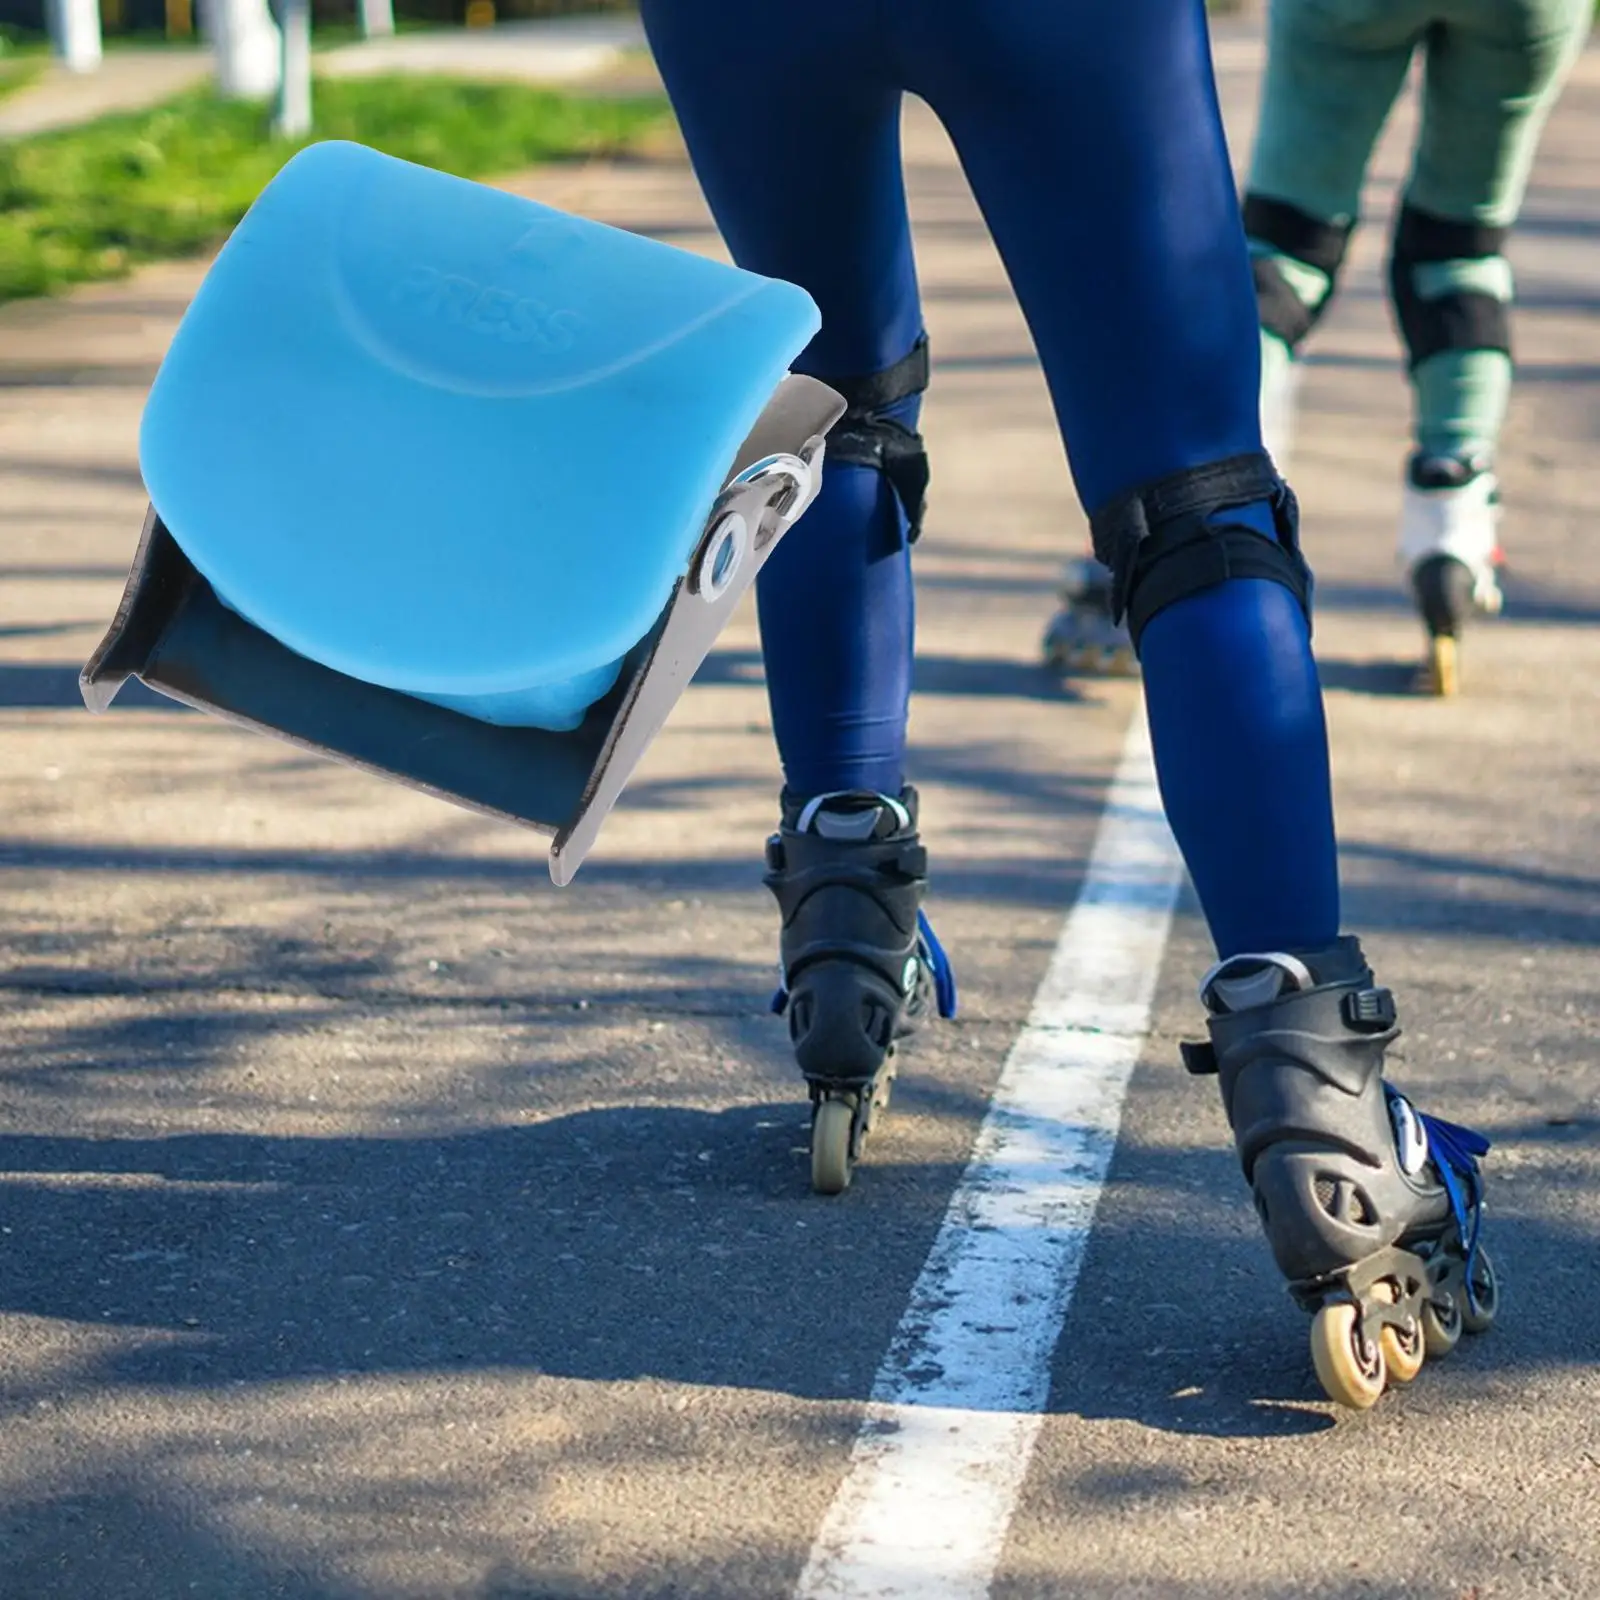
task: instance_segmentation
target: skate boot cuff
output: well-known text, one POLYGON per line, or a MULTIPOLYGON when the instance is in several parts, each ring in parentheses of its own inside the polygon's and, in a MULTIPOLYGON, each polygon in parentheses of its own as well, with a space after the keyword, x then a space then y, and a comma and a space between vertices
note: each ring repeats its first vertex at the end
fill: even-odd
POLYGON ((1218 1071, 1218 1052, 1240 1037, 1265 1031, 1300 1030, 1332 1036, 1351 1032, 1389 1042, 1400 1034, 1392 992, 1377 985, 1356 937, 1347 935, 1320 949, 1240 954, 1218 963, 1202 979, 1199 996, 1208 1014, 1209 1041, 1180 1041, 1180 1055, 1186 1070, 1193 1075, 1215 1075, 1218 1071))
POLYGON ((1210 1014, 1232 1013, 1273 1002, 1281 994, 1340 984, 1372 982, 1372 975, 1356 936, 1346 935, 1319 949, 1236 954, 1216 964, 1202 978, 1199 991, 1202 1003, 1210 1014))
POLYGON ((785 788, 781 796, 781 826, 785 832, 817 835, 831 840, 857 842, 869 839, 881 840, 898 834, 915 833, 918 823, 919 799, 916 789, 906 784, 896 797, 869 790, 828 791, 810 796, 798 796, 785 788))

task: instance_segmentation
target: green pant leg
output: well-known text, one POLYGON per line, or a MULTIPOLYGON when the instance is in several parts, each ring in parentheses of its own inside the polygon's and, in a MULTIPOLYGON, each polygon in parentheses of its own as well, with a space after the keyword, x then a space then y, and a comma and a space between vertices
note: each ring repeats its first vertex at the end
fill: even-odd
POLYGON ((1592 0, 1437 0, 1441 25, 1430 36, 1426 59, 1421 130, 1407 196, 1412 204, 1437 216, 1498 226, 1510 226, 1518 214, 1541 133, 1589 31, 1594 12, 1592 0))
POLYGON ((1394 292, 1412 358, 1417 448, 1422 455, 1492 459, 1503 423, 1512 381, 1508 309, 1514 288, 1499 236, 1517 218, 1542 129, 1590 29, 1591 0, 1438 0, 1441 18, 1428 40, 1421 131, 1404 203, 1427 218, 1479 227, 1475 243, 1469 227, 1452 249, 1447 230, 1434 229, 1434 248, 1427 248, 1428 229, 1410 231, 1424 240, 1420 260, 1396 262, 1394 292), (1448 347, 1437 350, 1427 327, 1430 310, 1456 316, 1448 347), (1475 305, 1478 313, 1462 322, 1459 309, 1475 305), (1419 304, 1406 311, 1407 289, 1419 304))
POLYGON ((1358 209, 1370 154, 1405 77, 1427 19, 1426 0, 1272 0, 1269 16, 1268 55, 1245 204, 1245 222, 1254 259, 1261 327, 1261 413, 1264 444, 1282 470, 1287 464, 1295 405, 1294 352, 1327 305, 1358 209))
POLYGON ((1290 204, 1309 216, 1328 222, 1351 222, 1358 216, 1361 190, 1369 158, 1430 18, 1429 0, 1272 0, 1269 13, 1268 55, 1248 186, 1249 192, 1290 204))

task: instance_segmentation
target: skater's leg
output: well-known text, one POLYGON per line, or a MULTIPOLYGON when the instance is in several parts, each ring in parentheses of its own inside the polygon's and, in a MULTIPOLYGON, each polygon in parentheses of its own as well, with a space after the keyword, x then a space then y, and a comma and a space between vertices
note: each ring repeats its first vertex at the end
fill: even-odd
MULTIPOLYGON (((1212 495, 1209 547, 1238 557, 1232 570, 1267 574, 1195 583, 1150 618, 1142 642, 1146 691, 1162 794, 1220 952, 1322 945, 1338 932, 1339 906, 1325 727, 1305 614, 1292 587, 1299 567, 1274 537, 1288 520, 1268 503, 1276 485, 1260 453, 1256 304, 1213 84, 1201 0, 1128 0, 1114 8, 1065 6, 1042 9, 1026 0, 946 0, 947 28, 907 27, 901 46, 923 91, 949 127, 1014 281, 1045 366, 1081 498, 1101 522, 1144 486, 1178 479, 1204 491, 1204 468, 1248 457, 1250 488, 1212 495)), ((1155 595, 1175 568, 1191 571, 1180 554, 1143 593, 1155 595)))
MULTIPOLYGON (((733 0, 644 0, 644 23, 709 203, 737 264, 803 285, 822 309, 822 330, 796 367, 850 392, 878 373, 893 372, 918 342, 922 326, 902 183, 898 129, 901 94, 885 70, 865 8, 834 0, 803 7, 786 0, 756 8, 733 0)), ((899 792, 911 671, 913 619, 906 498, 881 470, 847 461, 839 428, 831 438, 820 496, 770 559, 757 584, 768 693, 788 789, 802 797, 836 789, 899 792)), ((890 402, 881 414, 907 431, 916 427, 918 399, 914 391, 890 402)))
POLYGON ((1471 609, 1498 610, 1498 494, 1494 460, 1512 383, 1509 310, 1514 289, 1503 243, 1517 214, 1541 130, 1588 30, 1591 12, 1586 0, 1455 0, 1428 36, 1421 132, 1415 162, 1396 220, 1390 286, 1407 351, 1414 394, 1415 450, 1407 470, 1400 541, 1400 561, 1410 577, 1430 638, 1425 686, 1449 694, 1457 685, 1456 637, 1471 609))
POLYGON ((829 435, 820 495, 761 572, 758 597, 769 696, 786 782, 779 831, 768 841, 766 882, 780 905, 783 982, 778 1001, 813 1098, 813 1182, 826 1193, 845 1187, 860 1140, 887 1093, 895 1043, 935 997, 946 1014, 954 1005, 948 971, 920 911, 928 870, 917 830, 917 794, 901 780, 914 637, 909 547, 916 534, 926 467, 915 425, 927 366, 903 188, 899 140, 900 87, 883 53, 874 11, 851 0, 644 0, 645 23, 700 180, 737 263, 805 286, 822 310, 822 330, 797 366, 843 392, 850 410, 829 435))
POLYGON ((1264 443, 1281 470, 1287 470, 1296 388, 1295 355, 1329 303, 1359 207, 1361 188, 1371 150, 1400 87, 1427 16, 1416 0, 1326 6, 1311 0, 1276 0, 1270 11, 1268 57, 1244 210, 1260 311, 1262 348, 1261 406, 1264 443))
POLYGON ((1512 292, 1511 271, 1501 252, 1506 232, 1515 222, 1542 130, 1589 29, 1593 9, 1585 0, 1459 0, 1429 38, 1420 138, 1398 225, 1393 270, 1397 313, 1411 356, 1418 450, 1423 456, 1493 457, 1511 383, 1508 313, 1512 292))
POLYGON ((1143 653, 1147 696, 1163 796, 1224 961, 1205 984, 1214 1040, 1188 1056, 1195 1070, 1215 1070, 1271 1242, 1304 1299, 1319 1306, 1312 1347, 1330 1394, 1363 1405, 1377 1397, 1390 1349, 1399 1378, 1493 1310, 1466 1288, 1488 1270, 1476 1251, 1478 1140, 1400 1108, 1381 1083, 1382 1047, 1393 1034, 1392 1002, 1376 987, 1354 940, 1337 938, 1338 897, 1322 708, 1309 646, 1292 499, 1259 449, 1255 299, 1214 98, 1201 0, 1130 0, 1119 8, 1041 8, 1018 0, 950 0, 962 25, 925 67, 928 98, 947 119, 995 231, 1040 346, 1081 492, 1143 653))

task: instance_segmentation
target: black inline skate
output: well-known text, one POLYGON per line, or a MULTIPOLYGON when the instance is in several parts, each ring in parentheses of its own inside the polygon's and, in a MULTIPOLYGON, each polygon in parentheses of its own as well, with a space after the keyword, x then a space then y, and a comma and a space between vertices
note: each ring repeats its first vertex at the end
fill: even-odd
POLYGON ((921 909, 927 878, 926 852, 917 835, 917 791, 907 786, 898 797, 852 790, 805 799, 783 794, 781 829, 767 841, 765 882, 778 900, 782 921, 780 948, 782 979, 772 1010, 786 1016, 797 1059, 810 1088, 812 1107, 811 1159, 813 1188, 832 1195, 845 1190, 866 1138, 889 1101, 898 1042, 935 1008, 942 1017, 954 1016, 956 999, 950 967, 921 909))
POLYGON ((1498 541, 1499 495, 1496 477, 1487 461, 1447 456, 1427 458, 1419 454, 1409 460, 1404 485, 1399 555, 1427 636, 1426 654, 1416 682, 1420 692, 1449 697, 1461 690, 1460 641, 1464 626, 1473 613, 1497 615, 1504 605, 1498 577, 1503 560, 1498 541))
POLYGON ((1478 1160, 1490 1147, 1479 1134, 1418 1112, 1382 1076, 1385 1049, 1399 1034, 1392 994, 1376 984, 1356 939, 1347 937, 1320 951, 1236 956, 1210 971, 1201 988, 1209 1019, 1210 1044, 1182 1047, 1190 1072, 1217 1073, 1241 1163, 1273 1252, 1296 1301, 1313 1314, 1311 1351, 1318 1378, 1330 1398, 1361 1410, 1375 1404, 1388 1381, 1409 1382, 1427 1358, 1448 1354, 1462 1334, 1484 1331, 1496 1316, 1498 1294, 1493 1265, 1477 1240, 1483 1203, 1478 1160))
POLYGON ((1112 578, 1109 569, 1089 555, 1068 564, 1058 596, 1060 604, 1047 629, 1042 646, 1047 664, 1066 674, 1108 677, 1137 677, 1139 669, 1127 626, 1112 621, 1112 578))

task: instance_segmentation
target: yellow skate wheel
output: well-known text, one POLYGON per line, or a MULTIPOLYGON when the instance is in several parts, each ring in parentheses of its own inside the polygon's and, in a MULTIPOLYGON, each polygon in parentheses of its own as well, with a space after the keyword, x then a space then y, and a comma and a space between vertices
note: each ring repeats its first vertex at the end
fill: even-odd
POLYGON ((1361 1337, 1357 1307, 1349 1302, 1334 1302, 1320 1307, 1313 1320, 1310 1337, 1311 1353, 1317 1376, 1326 1394, 1336 1402, 1357 1410, 1371 1409, 1383 1392, 1388 1377, 1381 1342, 1367 1347, 1361 1337))
POLYGON ((1460 1312, 1461 1325, 1467 1333, 1476 1334, 1486 1331, 1494 1321, 1498 1310, 1498 1283, 1493 1263, 1487 1252, 1480 1248, 1476 1254, 1472 1271, 1471 1284, 1478 1304, 1476 1309, 1466 1303, 1464 1294, 1460 1312))
POLYGON ((1380 1332, 1380 1344, 1388 1376, 1391 1381, 1403 1384, 1411 1382, 1422 1369, 1426 1352, 1426 1342, 1421 1328, 1415 1323, 1411 1323, 1404 1332, 1391 1325, 1385 1325, 1380 1332))
POLYGON ((813 1190, 819 1194, 835 1195, 843 1192, 850 1184, 855 1110, 852 1100, 841 1097, 828 1097, 818 1103, 813 1120, 811 1134, 811 1173, 813 1190))
POLYGON ((1453 1303, 1443 1306, 1434 1302, 1426 1302, 1419 1315, 1426 1357, 1436 1360, 1451 1353, 1459 1342, 1463 1329, 1460 1311, 1453 1303))
MULTIPOLYGON (((1421 1369, 1425 1356, 1425 1344, 1421 1328, 1410 1319, 1403 1330, 1391 1324, 1385 1324, 1379 1331, 1379 1342, 1390 1381, 1402 1384, 1411 1382, 1421 1369)), ((1390 1304, 1397 1304, 1400 1296, 1399 1288, 1388 1280, 1375 1285, 1375 1293, 1390 1304)))
POLYGON ((1458 641, 1453 636, 1440 635, 1430 638, 1428 655, 1421 674, 1424 691, 1440 697, 1453 697, 1460 693, 1461 683, 1458 641))

